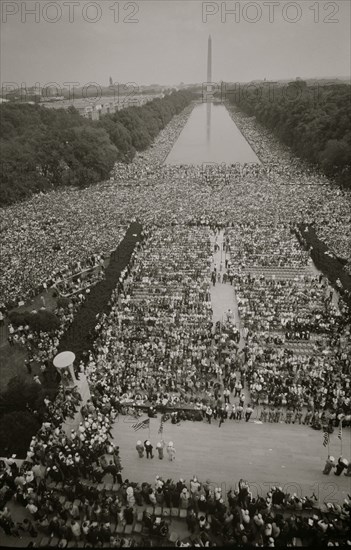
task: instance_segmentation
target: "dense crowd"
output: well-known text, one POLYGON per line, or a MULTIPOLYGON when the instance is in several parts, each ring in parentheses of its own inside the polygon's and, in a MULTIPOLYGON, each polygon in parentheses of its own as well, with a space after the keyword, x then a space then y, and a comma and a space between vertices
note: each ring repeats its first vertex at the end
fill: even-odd
POLYGON ((171 233, 166 229, 155 229, 137 256, 135 265, 130 274, 125 298, 119 300, 118 293, 114 295, 110 315, 103 314, 98 324, 94 358, 86 367, 90 383, 104 400, 140 403, 158 400, 168 402, 190 401, 192 396, 205 391, 215 371, 215 352, 212 348, 211 328, 210 277, 211 253, 209 234, 204 229, 175 227, 171 233), (198 376, 199 370, 204 376, 198 376))
MULTIPOLYGON (((158 478, 153 486, 122 481, 119 448, 112 442, 111 427, 115 418, 127 405, 149 406, 149 415, 157 407, 191 408, 203 422, 251 419, 256 412, 260 421, 309 424, 316 429, 350 424, 350 331, 347 305, 340 299, 337 304, 325 279, 306 274, 309 255, 300 247, 292 232, 296 222, 314 223, 318 233, 336 253, 347 259, 349 252, 345 234, 351 223, 344 209, 350 198, 327 183, 325 178, 308 170, 253 125, 252 120, 235 113, 234 117, 264 163, 240 166, 169 166, 162 163, 189 115, 190 108, 173 120, 148 151, 138 156, 131 165, 117 165, 112 181, 84 190, 67 190, 34 197, 30 201, 5 209, 3 221, 1 284, 6 307, 87 269, 101 264, 104 256, 119 245, 129 220, 136 218, 143 224, 145 239, 136 251, 128 275, 111 297, 109 312, 99 315, 95 330, 95 343, 81 368, 85 370, 93 397, 83 409, 78 430, 66 435, 61 422, 75 415, 80 397, 61 388, 56 403, 46 402, 47 414, 40 431, 32 440, 27 458, 19 471, 11 460, 2 466, 1 479, 3 506, 12 495, 27 508, 33 519, 18 526, 5 506, 0 513, 0 524, 7 534, 35 533, 39 530, 67 542, 83 540, 93 547, 106 543, 119 547, 110 524, 135 522, 135 503, 185 507, 189 531, 199 532, 204 540, 211 534, 225 542, 274 546, 276 542, 291 544, 296 535, 315 543, 349 538, 347 519, 350 502, 335 510, 335 521, 326 521, 323 515, 285 519, 280 512, 284 507, 300 512, 307 500, 286 496, 276 487, 265 497, 253 498, 244 483, 226 496, 193 479, 189 486, 158 478), (219 280, 234 285, 243 327, 240 333, 229 311, 221 325, 213 327, 210 293, 219 280), (249 267, 301 270, 301 275, 291 279, 249 273, 249 267), (98 483, 110 474, 119 494, 106 493, 82 483, 82 479, 98 483), (224 227, 223 262, 218 270, 211 264, 219 229, 224 227), (287 346, 287 340, 302 344, 297 353, 287 346), (50 484, 59 483, 65 499, 50 484), (250 402, 245 401, 244 386, 250 391, 250 402)), ((56 353, 60 337, 84 299, 81 279, 77 287, 59 287, 71 293, 77 291, 66 306, 57 309, 62 326, 54 335, 34 334, 25 326, 11 332, 10 341, 27 345, 31 358, 46 366, 56 353)), ((153 533, 154 518, 143 517, 144 524, 153 533)), ((182 413, 172 412, 170 421, 177 422, 182 413)))
POLYGON ((301 204, 300 199, 305 200, 306 204, 302 210, 305 220, 314 224, 320 239, 326 242, 330 250, 347 261, 349 267, 351 260, 351 246, 349 236, 351 232, 350 203, 350 197, 348 192, 341 189, 333 188, 328 179, 306 163, 292 154, 290 149, 284 146, 267 130, 234 107, 230 107, 229 111, 234 121, 245 136, 256 153, 263 162, 269 166, 273 177, 278 178, 281 185, 294 187, 294 196, 290 205, 293 209, 301 204))
POLYGON ((174 166, 162 164, 191 112, 190 107, 172 121, 157 137, 153 147, 141 154, 129 165, 117 165, 111 181, 83 190, 64 190, 34 197, 29 201, 4 209, 2 220, 2 240, 1 291, 5 305, 30 296, 57 272, 78 261, 83 262, 93 254, 109 254, 122 238, 124 225, 133 217, 138 217, 143 224, 196 223, 201 221, 216 224, 229 225, 233 222, 254 224, 258 227, 270 227, 273 221, 280 220, 287 224, 302 221, 314 224, 320 238, 326 241, 332 251, 349 262, 351 255, 349 236, 351 231, 350 210, 350 199, 347 192, 335 189, 325 177, 312 171, 283 148, 268 132, 256 127, 250 118, 235 112, 234 119, 262 161, 262 165, 232 165, 174 166))
MULTIPOLYGON (((232 282, 237 294, 239 312, 243 326, 241 335, 232 318, 232 312, 228 311, 226 320, 213 328, 210 295, 211 280, 216 283, 221 274, 211 265, 211 241, 216 250, 218 231, 211 232, 208 228, 175 226, 171 233, 165 229, 153 229, 135 259, 135 264, 127 279, 122 300, 117 293, 113 296, 110 315, 103 314, 97 323, 95 348, 85 368, 94 396, 108 409, 114 408, 124 412, 126 406, 183 407, 197 411, 190 418, 210 422, 218 419, 220 425, 227 419, 249 419, 256 406, 255 416, 261 420, 304 423, 318 429, 327 424, 334 428, 342 419, 344 427, 349 425, 351 417, 350 382, 349 326, 338 307, 331 304, 332 294, 324 277, 304 275, 296 280, 277 280, 234 273, 232 282), (285 345, 287 340, 299 340, 306 333, 312 340, 312 349, 303 347, 293 351, 285 345), (245 402, 244 387, 247 382, 250 393, 250 403, 245 402), (242 336, 243 348, 238 348, 242 336)), ((225 259, 232 249, 230 239, 223 243, 223 275, 231 270, 225 259)), ((172 423, 187 418, 186 412, 174 412, 171 416, 172 423)))
POLYGON ((264 226, 260 225, 254 220, 250 220, 235 224, 235 228, 226 230, 226 249, 231 257, 229 261, 237 269, 241 267, 256 266, 282 267, 287 266, 291 268, 307 266, 309 256, 308 252, 304 251, 299 244, 291 228, 286 224, 282 223, 264 226))
POLYGON ((51 195, 37 195, 31 200, 30 214, 27 210, 29 205, 24 203, 5 209, 2 218, 2 256, 0 286, 3 304, 9 309, 22 301, 26 302, 42 291, 51 287, 54 283, 80 272, 87 267, 94 265, 105 255, 109 256, 112 250, 116 248, 124 236, 123 220, 116 226, 115 219, 106 217, 103 203, 96 201, 88 205, 78 192, 65 190, 54 195, 54 208, 51 195))
MULTIPOLYGON (((303 407, 307 406, 307 422, 321 429, 323 422, 338 421, 342 418, 349 420, 351 412, 349 395, 350 387, 350 329, 348 308, 341 298, 336 304, 333 290, 322 275, 316 276, 306 270, 306 257, 298 252, 295 241, 291 240, 288 231, 280 230, 278 225, 276 231, 280 234, 279 249, 282 262, 270 264, 266 271, 268 252, 274 257, 274 248, 277 244, 276 233, 272 233, 272 241, 267 237, 267 255, 256 256, 254 264, 258 271, 250 272, 250 266, 245 272, 236 251, 246 251, 252 247, 252 242, 259 243, 259 238, 248 238, 249 228, 244 235, 240 232, 236 233, 231 229, 227 230, 225 247, 231 259, 225 263, 236 293, 240 318, 244 328, 243 335, 245 339, 246 374, 253 403, 278 408, 271 416, 280 419, 283 413, 279 408, 287 406, 287 418, 297 418, 301 422, 303 407), (301 268, 289 278, 279 270, 282 264, 291 268, 301 268), (288 345, 293 342, 298 342, 297 350, 288 345)), ((255 237, 257 231, 251 229, 255 237)))
MULTIPOLYGON (((351 509, 349 498, 341 505, 329 503, 321 510, 317 504, 315 495, 307 496, 287 493, 280 487, 273 486, 265 495, 242 479, 226 492, 207 480, 202 482, 194 475, 188 482, 181 477, 177 482, 157 475, 154 483, 136 483, 128 480, 122 481, 119 449, 107 443, 108 461, 103 454, 97 469, 101 472, 100 479, 108 475, 119 482, 106 484, 104 489, 88 481, 90 474, 85 470, 84 445, 80 442, 69 449, 73 453, 59 460, 43 460, 41 452, 34 453, 36 466, 26 462, 19 469, 13 458, 0 464, 2 488, 15 497, 18 503, 27 509, 28 515, 20 522, 15 522, 10 511, 5 505, 0 512, 0 525, 7 535, 37 539, 39 535, 47 535, 47 544, 64 548, 70 543, 76 544, 83 542, 86 547, 126 547, 132 542, 121 534, 129 524, 131 533, 134 525, 139 521, 142 544, 150 545, 152 540, 162 541, 168 539, 171 523, 171 510, 178 509, 183 510, 189 534, 186 538, 174 540, 176 546, 215 546, 219 544, 233 544, 275 547, 276 546, 298 546, 297 538, 304 544, 313 545, 330 544, 334 545, 343 544, 350 536, 349 516, 351 509), (162 518, 156 513, 157 508, 169 511, 162 518)), ((57 441, 63 449, 65 436, 57 432, 57 441)), ((90 430, 92 424, 86 423, 86 433, 90 430)), ((44 432, 41 436, 47 442, 44 432)))

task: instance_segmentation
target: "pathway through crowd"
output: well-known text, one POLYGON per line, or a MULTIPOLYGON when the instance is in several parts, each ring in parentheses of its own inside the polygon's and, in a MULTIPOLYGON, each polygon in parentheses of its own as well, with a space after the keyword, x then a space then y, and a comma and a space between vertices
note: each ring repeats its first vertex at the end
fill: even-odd
MULTIPOLYGON (((211 236, 211 243, 213 252, 211 270, 213 272, 215 268, 220 277, 220 281, 217 280, 215 285, 211 284, 211 299, 213 314, 213 320, 214 328, 218 321, 222 323, 226 321, 228 311, 230 310, 235 324, 241 333, 241 325, 237 300, 234 288, 229 282, 222 283, 223 275, 226 270, 225 261, 226 263, 227 255, 225 248, 224 230, 214 232, 211 236)), ((246 403, 249 403, 249 393, 244 386, 243 391, 246 403)), ((239 344, 238 354, 241 351, 244 345, 243 337, 241 336, 239 344)), ((239 373, 237 374, 240 378, 239 373)))
POLYGON ((212 272, 216 267, 217 274, 220 274, 220 283, 217 279, 215 286, 211 285, 211 298, 213 313, 213 320, 214 326, 218 321, 223 322, 226 320, 226 315, 229 309, 232 311, 235 323, 240 329, 240 322, 236 298, 233 290, 233 286, 228 283, 223 283, 222 279, 225 268, 226 252, 223 248, 224 240, 224 231, 222 230, 219 232, 215 232, 211 237, 211 242, 213 251, 212 272), (216 244, 218 245, 218 249, 214 250, 216 244))

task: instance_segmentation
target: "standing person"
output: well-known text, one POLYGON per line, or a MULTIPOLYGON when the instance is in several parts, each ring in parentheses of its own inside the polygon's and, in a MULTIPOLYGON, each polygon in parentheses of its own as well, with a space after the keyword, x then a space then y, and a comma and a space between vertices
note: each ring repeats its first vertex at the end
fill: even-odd
POLYGON ((275 413, 275 421, 276 423, 280 422, 280 417, 281 419, 283 415, 283 411, 281 407, 279 407, 275 413))
POLYGON ((224 407, 222 407, 218 410, 219 420, 219 427, 221 427, 221 424, 224 423, 224 422, 227 417, 226 411, 224 407))
POLYGON ((231 309, 229 308, 226 313, 227 321, 227 322, 231 322, 231 321, 233 317, 233 313, 231 309))
POLYGON ((147 439, 144 443, 144 445, 146 453, 146 458, 153 458, 153 452, 152 454, 153 448, 153 447, 150 441, 148 440, 147 439))
POLYGON ((109 473, 112 475, 113 479, 113 482, 115 485, 117 481, 118 469, 116 465, 112 460, 110 460, 108 465, 104 468, 104 473, 109 473))
POLYGON ((209 424, 211 424, 211 420, 213 413, 212 409, 209 405, 206 410, 206 417, 209 424))
POLYGON ((245 398, 244 392, 243 394, 242 392, 239 398, 239 406, 240 404, 243 408, 244 404, 245 398))
POLYGON ((121 461, 119 456, 118 454, 114 456, 114 460, 117 471, 117 475, 116 473, 117 479, 117 481, 121 486, 123 482, 121 472, 123 468, 121 464, 121 461))
POLYGON ((167 448, 167 453, 170 461, 174 461, 175 459, 175 453, 176 453, 173 442, 171 441, 170 441, 167 448))
POLYGON ((234 334, 234 340, 238 345, 240 341, 240 331, 235 325, 233 330, 234 334))
POLYGON ((238 380, 235 384, 235 390, 234 399, 236 396, 240 396, 240 393, 242 389, 242 385, 240 380, 238 380))
POLYGON ((309 408, 307 408, 307 411, 305 417, 303 421, 303 424, 308 425, 310 424, 312 417, 313 413, 311 409, 309 408))
POLYGON ((139 457, 139 458, 143 458, 144 454, 144 446, 143 446, 141 441, 139 440, 138 440, 136 445, 136 449, 138 453, 139 457))
POLYGON ((349 464, 347 459, 346 459, 341 456, 340 457, 336 466, 336 470, 333 475, 340 476, 343 470, 348 467, 349 464))
POLYGON ((161 460, 164 458, 164 442, 162 439, 162 443, 160 442, 157 443, 156 447, 160 461, 161 460))
POLYGON ((323 474, 328 475, 330 475, 329 474, 333 467, 335 467, 335 461, 334 457, 329 455, 326 462, 323 472, 323 474))
POLYGON ((245 421, 248 422, 252 414, 253 410, 253 409, 249 403, 246 408, 245 415, 245 421))
POLYGON ((266 405, 264 405, 260 415, 260 421, 265 422, 267 421, 267 417, 268 413, 266 405))
POLYGON ((290 424, 292 420, 293 411, 288 408, 288 410, 286 412, 286 416, 285 423, 286 423, 290 424))
POLYGON ((192 495, 194 495, 198 493, 201 487, 201 485, 198 480, 196 476, 194 475, 192 479, 190 481, 190 491, 192 495))
POLYGON ((230 390, 227 388, 225 388, 223 392, 224 400, 225 403, 230 403, 230 390))
POLYGON ((242 419, 243 407, 243 406, 239 404, 237 407, 236 419, 240 421, 242 419))

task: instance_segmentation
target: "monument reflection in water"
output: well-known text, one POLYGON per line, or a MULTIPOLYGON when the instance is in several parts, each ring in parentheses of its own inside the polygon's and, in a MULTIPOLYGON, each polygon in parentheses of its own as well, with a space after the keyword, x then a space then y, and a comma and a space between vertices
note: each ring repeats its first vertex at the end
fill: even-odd
POLYGON ((207 102, 207 117, 206 122, 207 128, 206 133, 208 147, 210 145, 211 129, 211 102, 207 102))
POLYGON ((223 163, 227 164, 240 163, 259 163, 260 161, 231 118, 225 106, 220 104, 207 102, 195 106, 186 124, 165 161, 166 164, 177 165, 183 164, 194 165, 200 165, 204 163, 223 163))
POLYGON ((165 161, 166 164, 177 165, 183 164, 192 165, 200 165, 208 163, 222 164, 247 163, 259 163, 260 161, 231 118, 225 106, 214 102, 212 76, 212 39, 210 34, 208 39, 207 60, 207 81, 205 85, 206 95, 206 102, 195 107, 181 133, 165 161))

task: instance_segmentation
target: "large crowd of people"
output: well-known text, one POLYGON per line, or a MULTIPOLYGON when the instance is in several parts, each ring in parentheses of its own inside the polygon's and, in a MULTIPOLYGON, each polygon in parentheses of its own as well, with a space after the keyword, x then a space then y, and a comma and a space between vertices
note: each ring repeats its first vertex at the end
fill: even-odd
MULTIPOLYGON (((111 296, 110 310, 97 317, 94 346, 82 364, 93 396, 82 410, 82 423, 69 436, 61 429, 66 415, 75 416, 80 397, 61 388, 55 403, 47 402, 47 414, 41 429, 32 440, 25 463, 19 470, 11 460, 1 465, 2 507, 0 525, 7 535, 21 536, 26 532, 32 536, 39 531, 64 541, 84 541, 88 546, 119 545, 110 524, 134 524, 137 504, 184 507, 190 532, 200 535, 205 546, 213 543, 211 535, 223 542, 260 545, 291 544, 297 535, 309 542, 337 542, 349 537, 348 525, 349 501, 333 511, 333 522, 320 513, 285 519, 282 509, 301 511, 308 499, 286 496, 276 487, 265 497, 254 498, 243 482, 226 496, 193 479, 189 486, 158 478, 154 487, 122 480, 119 449, 112 440, 111 427, 116 417, 128 407, 147 407, 151 416, 156 408, 173 408, 170 421, 175 422, 190 408, 202 422, 250 419, 255 413, 261 422, 293 422, 318 428, 351 425, 349 309, 341 297, 337 300, 324 277, 308 272, 309 256, 294 236, 296 222, 314 223, 318 234, 340 256, 348 260, 350 249, 345 235, 351 224, 345 205, 350 206, 350 198, 296 160, 249 119, 237 113, 231 113, 262 161, 262 165, 172 166, 163 163, 192 109, 188 108, 165 128, 148 151, 137 155, 132 165, 117 165, 112 180, 84 190, 66 190, 35 196, 29 201, 3 210, 1 285, 5 310, 56 284, 64 294, 72 294, 68 304, 56 310, 62 323, 58 333, 34 335, 26 326, 13 331, 11 339, 27 346, 31 357, 45 366, 54 358, 61 335, 88 294, 82 292, 85 279, 71 281, 85 269, 97 268, 122 239, 129 220, 140 219, 145 237, 134 256, 128 275, 111 296), (219 281, 232 284, 237 297, 241 327, 236 326, 230 312, 219 326, 213 326, 211 287, 219 281), (5 506, 11 496, 28 509, 32 519, 19 525, 5 506), (218 271, 211 265, 219 231, 224 231, 223 262, 218 271), (106 492, 81 482, 100 483, 110 474, 112 491, 106 492), (251 396, 245 401, 244 387, 251 396)), ((143 522, 152 534, 155 518, 143 517, 143 522)))
POLYGON ((110 315, 103 314, 99 322, 94 354, 86 369, 91 386, 105 399, 138 402, 159 400, 174 403, 187 400, 206 389, 206 375, 215 373, 215 354, 211 342, 211 307, 209 291, 210 282, 211 249, 208 231, 198 228, 174 227, 171 233, 166 229, 155 229, 137 256, 129 278, 125 297, 121 301, 115 292, 110 315), (198 376, 199 372, 204 373, 203 378, 198 376))
POLYGON ((288 152, 266 132, 256 127, 248 117, 235 113, 236 122, 262 161, 261 165, 231 165, 175 166, 162 163, 189 116, 190 106, 163 130, 148 151, 138 155, 131 165, 117 165, 112 180, 83 190, 66 189, 44 195, 36 195, 29 201, 4 209, 2 220, 2 259, 0 283, 4 304, 30 296, 57 272, 78 261, 83 262, 93 254, 109 254, 117 245, 123 234, 123 226, 133 217, 137 217, 145 224, 163 225, 204 222, 225 225, 250 221, 260 227, 270 227, 277 219, 286 223, 302 221, 315 224, 318 235, 327 242, 333 252, 346 260, 350 260, 350 199, 346 192, 334 188, 325 177, 310 170, 288 152))
POLYGON ((29 516, 19 522, 14 520, 10 511, 6 506, 0 511, 0 525, 6 534, 19 538, 26 536, 36 541, 39 535, 47 535, 43 540, 50 546, 65 547, 82 543, 87 547, 128 547, 128 538, 121 533, 130 525, 130 535, 138 520, 140 528, 137 532, 142 534, 141 542, 149 546, 155 538, 158 542, 167 540, 172 523, 170 511, 175 509, 183 511, 189 535, 186 539, 174 539, 175 546, 214 546, 218 544, 231 544, 247 546, 296 546, 301 544, 320 545, 328 543, 334 545, 343 544, 349 535, 350 500, 346 499, 342 505, 328 503, 324 510, 318 508, 316 495, 305 496, 287 493, 280 487, 273 486, 265 495, 251 487, 243 478, 226 493, 209 481, 200 481, 195 475, 188 481, 181 478, 177 481, 157 475, 154 483, 137 483, 127 480, 122 482, 119 449, 110 444, 108 450, 110 459, 97 468, 100 480, 107 475, 119 480, 118 484, 108 483, 102 491, 96 483, 83 483, 83 478, 91 478, 85 470, 82 448, 74 446, 80 450, 60 461, 51 461, 44 466, 41 458, 37 458, 36 466, 29 470, 26 463, 19 469, 13 459, 1 463, 0 477, 6 480, 6 490, 16 496, 17 502, 28 510, 29 516), (166 512, 162 518, 157 511, 157 507, 166 512))

